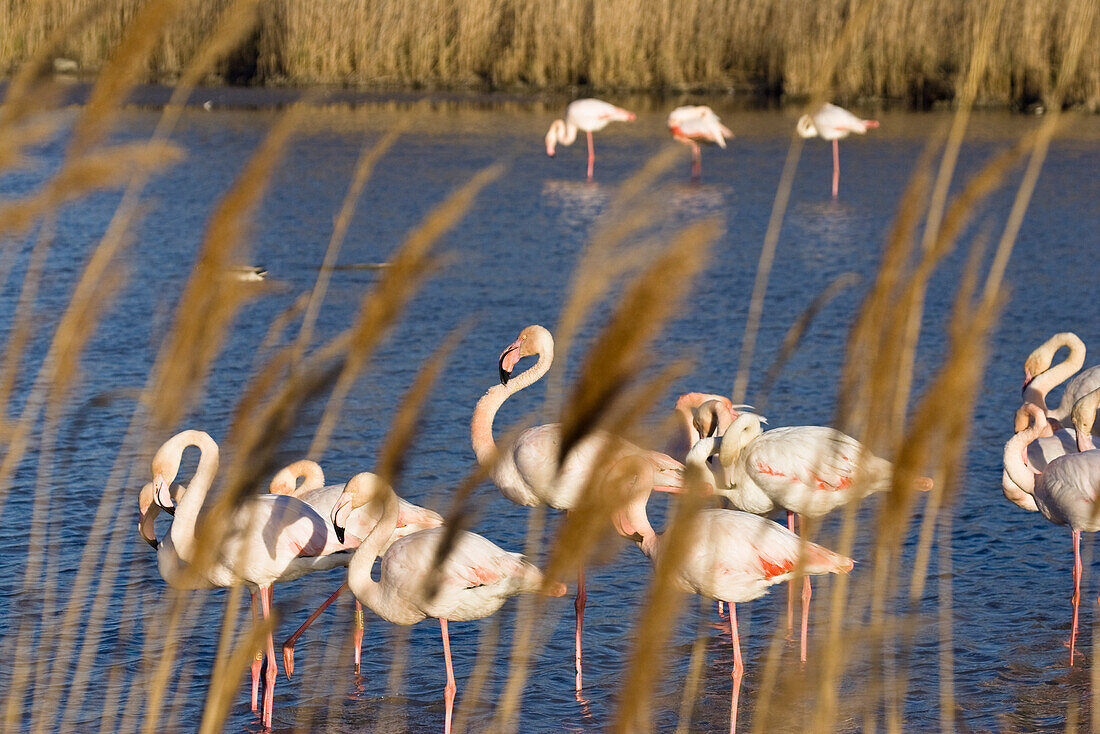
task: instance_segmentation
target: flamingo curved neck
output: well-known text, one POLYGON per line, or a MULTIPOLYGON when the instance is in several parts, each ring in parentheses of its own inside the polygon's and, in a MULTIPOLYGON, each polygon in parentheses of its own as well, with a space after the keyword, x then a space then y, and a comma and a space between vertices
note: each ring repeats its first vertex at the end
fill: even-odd
POLYGON ((578 127, 570 121, 560 119, 555 121, 554 125, 556 138, 562 144, 566 146, 572 145, 575 141, 578 134, 578 127))
MULTIPOLYGON (((1032 379, 1025 390, 1025 398, 1034 403, 1044 410, 1048 410, 1045 399, 1049 392, 1075 374, 1083 367, 1086 353, 1084 344, 1075 334, 1067 333, 1056 335, 1048 344, 1051 349, 1050 361, 1059 348, 1068 347, 1069 353, 1063 361, 1048 368, 1032 379)), ((1059 410, 1066 407, 1066 415, 1072 406, 1059 406, 1059 410)))
POLYGON ((400 508, 397 497, 392 490, 387 492, 383 501, 384 505, 382 516, 378 522, 367 535, 354 554, 348 568, 348 584, 356 598, 378 613, 381 609, 383 604, 381 584, 373 580, 371 573, 376 560, 392 536, 397 527, 400 508))
POLYGON ((1033 427, 1014 435, 1005 445, 1003 460, 1005 470, 1008 474, 1010 479, 1029 495, 1034 493, 1037 472, 1028 462, 1026 458, 1027 447, 1038 434, 1037 428, 1033 427))
POLYGON ((802 116, 797 123, 797 133, 804 138, 810 138, 816 136, 818 133, 811 116, 807 114, 802 116))
POLYGON ((507 398, 536 382, 549 370, 553 360, 553 349, 551 347, 539 352, 537 363, 510 380, 507 385, 494 385, 482 397, 475 408, 471 423, 471 442, 480 466, 485 466, 493 462, 497 449, 493 434, 493 425, 496 414, 507 398))
POLYGON ((180 558, 190 564, 195 554, 195 528, 207 493, 219 468, 219 450, 216 443, 207 434, 199 432, 185 432, 173 451, 174 467, 173 478, 181 462, 184 449, 188 446, 199 447, 201 454, 197 469, 182 498, 178 504, 170 530, 171 539, 180 558))

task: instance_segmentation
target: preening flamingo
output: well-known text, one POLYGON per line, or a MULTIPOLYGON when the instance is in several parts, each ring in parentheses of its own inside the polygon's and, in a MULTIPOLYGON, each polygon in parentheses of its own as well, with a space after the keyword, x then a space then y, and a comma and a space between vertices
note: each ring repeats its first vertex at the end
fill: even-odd
MULTIPOLYGON (((449 734, 456 687, 451 661, 447 621, 469 621, 483 618, 496 612, 509 597, 525 592, 543 591, 543 577, 540 571, 518 554, 505 551, 483 537, 467 531, 460 531, 452 538, 445 556, 441 560, 439 553, 449 531, 444 528, 421 530, 389 544, 397 526, 400 510, 396 495, 386 483, 376 482, 353 485, 349 483, 332 510, 331 519, 338 533, 342 533, 354 510, 370 504, 380 506, 381 518, 363 540, 348 567, 348 584, 355 596, 379 616, 394 624, 411 625, 430 617, 440 621, 447 676, 445 692, 445 734, 449 734), (371 571, 381 553, 380 580, 372 580, 371 571)), ((556 597, 566 593, 563 585, 557 584, 545 591, 556 597)))
MULTIPOLYGON (((1026 450, 1029 465, 1041 472, 1054 459, 1077 450, 1077 435, 1074 429, 1061 429, 1052 432, 1047 426, 1045 432, 1051 435, 1042 436, 1027 445, 1026 450)), ((1013 481, 1005 468, 1002 473, 1002 488, 1004 496, 1022 509, 1033 511, 1038 510, 1033 496, 1013 481)), ((1018 426, 1022 423, 1020 430, 1029 427, 1032 418, 1027 408, 1027 403, 1018 408, 1015 422, 1018 426)))
MULTIPOLYGON (((1077 401, 1092 391, 1100 388, 1100 364, 1080 371, 1085 362, 1086 347, 1082 340, 1073 332, 1063 332, 1054 335, 1031 353, 1025 361, 1025 378, 1023 394, 1024 403, 1033 403, 1045 411, 1050 429, 1054 431, 1067 425, 1070 413, 1077 401), (1051 409, 1046 406, 1047 393, 1069 379, 1058 407, 1051 409), (1067 357, 1056 365, 1051 366, 1055 355, 1063 346, 1069 350, 1067 357)), ((1017 433, 1027 427, 1028 419, 1018 411, 1014 428, 1017 433)))
MULTIPOLYGON (((207 493, 218 469, 219 453, 217 445, 209 435, 200 431, 182 431, 159 448, 152 461, 154 500, 163 510, 173 505, 169 489, 179 470, 183 452, 187 446, 198 446, 202 452, 198 468, 175 508, 175 515, 169 532, 158 548, 158 565, 167 582, 185 582, 198 574, 206 582, 216 586, 246 585, 259 590, 263 617, 270 617, 272 598, 271 587, 274 582, 291 580, 312 571, 344 566, 351 560, 349 550, 338 541, 330 523, 300 500, 282 495, 264 495, 249 497, 225 519, 225 531, 207 568, 193 568, 200 553, 196 542, 196 531, 207 493), (174 564, 166 576, 165 560, 174 564)), ((262 724, 267 728, 271 726, 276 674, 273 635, 268 633, 262 724)))
POLYGON ((588 159, 587 178, 590 182, 593 178, 595 156, 592 133, 601 130, 613 121, 632 121, 636 119, 633 113, 597 99, 581 99, 570 103, 567 107, 564 119, 557 119, 551 125, 545 138, 547 156, 554 157, 557 144, 568 146, 575 141, 578 130, 586 131, 588 146, 588 159))
POLYGON ((797 123, 797 132, 803 139, 818 136, 823 139, 832 141, 834 167, 832 189, 832 197, 837 198, 839 189, 839 163, 838 140, 846 137, 851 133, 864 134, 867 130, 879 127, 879 121, 861 119, 847 110, 830 103, 825 103, 814 112, 802 116, 797 123))
MULTIPOLYGON (((565 511, 574 510, 595 472, 605 472, 613 465, 628 458, 636 459, 653 467, 655 488, 664 491, 676 490, 682 486, 682 464, 666 454, 641 448, 617 436, 601 431, 594 431, 577 443, 559 466, 560 425, 555 423, 527 428, 511 445, 498 447, 493 439, 492 427, 496 413, 508 397, 534 383, 548 371, 553 361, 554 342, 550 332, 540 325, 525 327, 516 340, 501 353, 498 363, 501 383, 490 388, 478 402, 471 421, 471 442, 480 466, 492 466, 491 477, 504 496, 518 504, 528 506, 546 505, 565 511), (537 363, 513 378, 511 374, 517 362, 525 356, 537 356, 537 363), (596 465, 605 455, 609 459, 605 465, 596 465)), ((586 596, 583 563, 578 572, 578 590, 575 602, 576 618, 575 663, 577 692, 582 686, 581 641, 586 596)))
POLYGON ((733 132, 723 125, 717 115, 707 106, 683 106, 673 110, 668 117, 667 124, 673 139, 689 146, 692 151, 692 180, 699 180, 701 176, 701 159, 700 144, 715 145, 726 149, 726 139, 733 137, 733 132))
MULTIPOLYGON (((718 443, 721 472, 715 472, 716 493, 725 496, 738 509, 758 514, 767 514, 779 508, 787 510, 789 527, 793 530, 795 514, 817 518, 840 506, 891 487, 894 470, 890 462, 875 456, 854 438, 829 427, 813 426, 784 427, 762 432, 760 416, 752 413, 741 413, 720 439, 703 439, 688 456, 700 452, 704 458, 710 455, 712 446, 718 443)), ((809 606, 812 593, 808 578, 803 581, 802 601, 801 660, 806 660, 809 606)), ((932 488, 932 480, 921 476, 913 482, 916 489, 926 491, 932 488)))
POLYGON ((751 409, 751 406, 743 405, 734 406, 729 399, 722 395, 693 392, 689 392, 679 396, 673 409, 685 431, 681 434, 686 441, 686 445, 680 444, 678 454, 683 456, 703 437, 722 435, 742 409, 751 409))
MULTIPOLYGON (((303 460, 282 470, 272 481, 272 492, 296 485, 297 477, 306 476, 306 481, 295 490, 295 495, 325 517, 329 517, 336 503, 345 491, 368 491, 376 484, 385 484, 382 479, 373 473, 363 472, 354 476, 345 484, 309 487, 317 482, 319 467, 314 462, 303 460)), ((389 539, 390 543, 418 531, 441 526, 444 520, 438 513, 398 498, 398 524, 389 539)), ((380 520, 380 508, 364 505, 349 514, 344 520, 341 542, 348 547, 357 547, 380 520)), ((319 615, 347 589, 348 585, 344 583, 310 615, 304 623, 285 641, 282 648, 285 673, 289 680, 294 668, 294 647, 297 640, 319 615)), ((356 598, 355 624, 353 641, 354 659, 354 673, 359 674, 364 624, 361 602, 356 598)), ((322 473, 319 484, 324 482, 322 473)))
POLYGON ((1040 513, 1054 524, 1071 526, 1074 549, 1073 583, 1074 589, 1072 597, 1073 617, 1070 642, 1070 664, 1072 667, 1077 633, 1081 575, 1080 538, 1081 531, 1094 532, 1100 530, 1100 514, 1096 510, 1096 503, 1100 496, 1100 451, 1093 450, 1067 454, 1054 459, 1041 472, 1029 463, 1027 449, 1029 444, 1041 435, 1047 422, 1045 414, 1038 406, 1029 403, 1025 408, 1033 421, 1031 426, 1017 433, 1006 444, 1004 450, 1004 466, 1011 479, 1026 492, 1032 494, 1040 513))
MULTIPOLYGON (((675 578, 682 589, 720 601, 728 602, 734 659, 730 727, 731 734, 735 733, 740 685, 744 670, 739 641, 735 604, 750 601, 764 595, 772 585, 792 579, 805 545, 803 573, 808 575, 847 572, 853 568, 854 561, 813 543, 803 543, 798 536, 776 523, 753 514, 734 510, 704 509, 695 518, 689 546, 676 561, 675 578)), ((649 491, 635 492, 634 500, 616 514, 613 523, 620 535, 633 536, 644 554, 655 562, 660 558, 662 537, 653 530, 646 515, 645 507, 649 491)), ((704 467, 707 456, 693 449, 687 463, 704 467)), ((713 447, 715 439, 704 439, 713 447)), ((638 481, 639 489, 644 489, 644 482, 638 481)))

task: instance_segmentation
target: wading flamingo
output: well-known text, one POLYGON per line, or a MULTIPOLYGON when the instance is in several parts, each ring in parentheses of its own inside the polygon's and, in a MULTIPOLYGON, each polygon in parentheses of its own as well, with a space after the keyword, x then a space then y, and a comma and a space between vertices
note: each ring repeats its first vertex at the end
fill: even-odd
POLYGON ((818 136, 823 139, 832 141, 834 167, 832 185, 832 197, 837 198, 839 189, 839 162, 838 141, 851 133, 864 134, 867 130, 879 127, 879 121, 861 119, 847 110, 830 103, 826 103, 812 113, 804 115, 797 122, 797 132, 803 139, 818 136))
MULTIPOLYGON (((1066 426, 1073 406, 1085 395, 1100 387, 1100 364, 1080 371, 1085 362, 1086 347, 1082 340, 1073 332, 1063 332, 1054 335, 1029 355, 1024 364, 1025 378, 1023 390, 1023 402, 1038 405, 1046 414, 1051 431, 1066 426), (1069 379, 1058 407, 1051 409, 1047 407, 1046 399, 1047 393, 1069 379), (1053 357, 1063 346, 1070 351, 1065 360, 1052 366, 1053 357)), ((1017 411, 1014 429, 1017 433, 1028 426, 1028 417, 1017 411)))
MULTIPOLYGON (((383 480, 373 473, 363 472, 356 475, 346 483, 324 486, 323 474, 316 462, 302 460, 282 470, 272 481, 271 493, 282 493, 298 484, 296 479, 304 477, 306 481, 292 490, 295 496, 308 504, 316 511, 326 517, 330 516, 333 508, 344 491, 365 491, 375 484, 384 484, 383 480)), ((388 543, 391 543, 414 532, 441 526, 444 520, 438 513, 398 498, 399 507, 397 525, 388 543)), ((378 508, 363 506, 348 515, 344 524, 342 541, 346 547, 357 547, 379 521, 380 517, 378 508)), ((285 673, 288 679, 292 676, 294 667, 294 647, 297 640, 325 609, 335 601, 349 586, 344 583, 310 615, 302 625, 284 642, 282 649, 285 673)), ((361 649, 364 628, 361 602, 356 598, 355 621, 353 641, 355 675, 360 672, 361 649)))
POLYGON ((588 150, 588 159, 587 178, 590 182, 593 178, 595 156, 592 133, 601 130, 613 121, 632 121, 636 119, 633 113, 597 99, 581 99, 570 103, 567 107, 564 119, 557 119, 551 125, 545 137, 547 155, 553 157, 558 143, 569 147, 575 140, 579 129, 587 134, 588 150))
MULTIPOLYGON (((704 509, 696 516, 688 547, 684 549, 674 572, 677 582, 684 590, 729 603, 730 623, 734 656, 730 732, 735 733, 740 685, 744 670, 739 641, 735 603, 751 601, 764 595, 772 585, 792 579, 804 547, 804 562, 802 573, 808 575, 848 572, 854 567, 854 561, 813 543, 804 542, 796 535, 777 523, 747 512, 719 509, 704 509)), ((615 514, 613 524, 620 535, 634 538, 645 555, 656 562, 660 557, 662 537, 652 529, 644 509, 650 492, 641 491, 620 511, 615 514)), ((687 463, 706 468, 706 455, 693 449, 687 463)), ((704 439, 712 447, 716 446, 714 439, 704 439)), ((644 483, 639 480, 636 487, 645 489, 644 483)))
MULTIPOLYGON (((548 371, 553 361, 554 342, 550 332, 541 326, 532 325, 525 328, 516 340, 501 353, 498 364, 501 383, 490 388, 478 402, 471 419, 471 443, 480 466, 492 466, 491 478, 505 497, 518 504, 526 506, 546 505, 561 510, 570 511, 576 507, 594 472, 605 472, 616 463, 627 458, 636 458, 652 466, 655 473, 655 490, 674 491, 682 486, 683 465, 665 454, 643 449, 621 438, 602 431, 595 431, 576 443, 559 467, 560 424, 546 424, 526 429, 510 446, 497 447, 493 437, 492 428, 495 415, 508 397, 534 383, 548 371), (537 363, 513 378, 511 374, 517 362, 526 356, 537 356, 537 363), (606 465, 596 466, 605 455, 609 458, 606 465)), ((583 562, 578 571, 578 588, 575 602, 576 618, 575 663, 577 692, 582 688, 581 640, 586 597, 583 562)))
POLYGON ((1071 526, 1074 549, 1073 581, 1074 587, 1072 598, 1073 618, 1070 642, 1070 666, 1074 664, 1075 639, 1077 634, 1081 576, 1080 535, 1082 531, 1093 532, 1100 530, 1100 513, 1096 513, 1096 503, 1100 496, 1100 451, 1093 450, 1069 454, 1053 459, 1041 473, 1029 463, 1027 449, 1028 445, 1041 435, 1047 421, 1044 412, 1036 405, 1029 404, 1025 407, 1033 421, 1031 426, 1017 433, 1006 444, 1004 450, 1004 467, 1013 481, 1025 491, 1033 495, 1038 509, 1044 517, 1056 524, 1071 526))
MULTIPOLYGON (((894 476, 891 463, 873 455, 855 439, 830 427, 802 426, 778 428, 765 432, 761 429, 761 417, 752 413, 741 413, 720 439, 703 439, 691 452, 701 452, 704 458, 712 453, 710 448, 717 443, 721 471, 711 470, 717 485, 715 493, 725 496, 736 508, 757 514, 767 514, 777 509, 787 510, 788 526, 793 530, 795 515, 819 518, 836 508, 890 487, 894 476)), ((806 660, 809 606, 812 593, 807 577, 803 582, 800 658, 806 660)), ((932 488, 931 478, 920 477, 914 481, 914 488, 924 492, 932 488)))
MULTIPOLYGON (((292 580, 310 572, 348 565, 350 557, 349 549, 340 543, 331 524, 302 501, 282 495, 260 495, 246 498, 225 520, 225 532, 209 567, 197 570, 204 579, 216 586, 245 585, 259 590, 263 619, 270 617, 273 582, 292 580)), ((187 567, 185 578, 196 573, 191 568, 199 554, 196 541, 196 531, 207 493, 218 469, 219 453, 217 445, 209 435, 200 431, 183 431, 170 439, 156 451, 152 464, 155 502, 164 510, 173 505, 169 489, 179 470, 183 452, 187 446, 198 446, 202 452, 198 468, 175 508, 175 516, 168 534, 158 550, 158 563, 164 576, 163 549, 168 542, 177 561, 187 567)), ((273 635, 268 632, 264 698, 261 718, 263 726, 271 727, 276 670, 273 635)))
POLYGON ((698 181, 701 177, 701 159, 700 144, 716 145, 722 149, 726 149, 726 139, 734 137, 732 131, 723 125, 717 115, 707 106, 683 106, 673 110, 668 117, 667 124, 673 139, 689 146, 692 152, 692 181, 698 181))
MULTIPOLYGON (((331 521, 340 535, 354 510, 369 504, 380 506, 381 518, 363 540, 348 567, 348 584, 354 595, 377 615, 394 624, 411 625, 430 617, 440 621, 447 678, 445 693, 445 734, 449 734, 456 688, 451 659, 447 625, 449 621, 469 621, 483 618, 496 612, 508 598, 520 593, 542 591, 544 582, 541 572, 521 555, 505 551, 482 536, 461 530, 452 538, 446 555, 441 559, 438 554, 450 531, 442 527, 419 531, 390 544, 397 525, 400 510, 396 495, 385 482, 371 482, 353 486, 350 482, 332 510, 331 521), (370 576, 374 563, 388 544, 381 560, 380 577, 377 582, 370 576)), ((565 594, 565 585, 557 584, 545 591, 556 597, 565 594)))

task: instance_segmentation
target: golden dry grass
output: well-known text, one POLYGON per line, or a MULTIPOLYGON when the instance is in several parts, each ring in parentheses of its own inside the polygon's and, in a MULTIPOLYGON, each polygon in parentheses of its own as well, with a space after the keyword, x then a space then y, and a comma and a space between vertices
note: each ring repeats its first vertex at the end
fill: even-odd
MULTIPOLYGON (((553 0, 542 4, 509 0, 423 0, 413 3, 367 0, 274 0, 261 6, 259 26, 216 71, 236 81, 301 85, 325 84, 380 88, 569 88, 579 85, 599 90, 746 90, 773 95, 809 95, 824 81, 837 98, 872 97, 905 100, 917 105, 965 96, 965 72, 982 40, 983 20, 993 5, 999 8, 988 64, 973 89, 977 103, 1049 104, 1067 53, 1064 32, 1074 24, 1065 3, 1030 0, 993 0, 989 3, 925 0, 873 3, 867 20, 833 72, 823 74, 823 61, 841 39, 857 5, 844 0, 814 2, 727 0, 553 0)), ((54 30, 96 3, 92 0, 7 0, 0 4, 0 69, 13 70, 47 44, 54 30)), ((192 0, 137 70, 153 78, 177 77, 216 21, 227 0, 192 0)), ((86 71, 97 71, 141 1, 122 0, 58 44, 56 55, 74 60, 86 71)), ((1100 29, 1093 18, 1078 69, 1069 77, 1063 100, 1095 109, 1100 105, 1100 29)))

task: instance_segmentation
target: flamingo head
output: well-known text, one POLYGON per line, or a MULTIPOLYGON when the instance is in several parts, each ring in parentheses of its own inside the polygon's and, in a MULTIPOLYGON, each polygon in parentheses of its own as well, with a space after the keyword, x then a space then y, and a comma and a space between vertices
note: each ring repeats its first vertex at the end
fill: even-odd
POLYGON ((507 385, 515 366, 523 357, 547 354, 552 354, 553 342, 551 335, 544 327, 537 325, 532 325, 523 329, 515 341, 506 348, 501 354, 498 361, 499 376, 502 385, 507 385))
POLYGON ((560 139, 564 137, 565 129, 565 125, 563 120, 559 119, 552 123, 545 137, 546 152, 549 157, 554 157, 556 152, 556 146, 560 139))
POLYGON ((719 451, 719 461, 724 468, 729 469, 738 457, 744 447, 763 432, 761 424, 766 423, 766 419, 759 415, 749 412, 739 414, 723 435, 719 451))
POLYGON ((808 138, 815 137, 818 133, 811 116, 807 114, 801 117, 798 121, 796 129, 799 136, 803 138, 808 138))
POLYGON ((728 400, 707 400, 693 411, 693 425, 700 437, 707 437, 722 436, 733 422, 738 415, 733 409, 728 400))
POLYGON ((614 529, 621 537, 640 543, 655 535, 646 513, 646 506, 656 480, 654 469, 651 463, 639 457, 632 457, 614 464, 603 478, 601 488, 605 494, 611 508, 611 522, 614 529))
POLYGON ((154 504, 154 486, 151 482, 144 485, 139 495, 139 518, 138 527, 140 536, 155 549, 158 547, 154 523, 156 511, 149 512, 154 504))
POLYGON ((169 473, 163 470, 158 470, 157 466, 154 462, 153 471, 153 480, 152 485, 153 499, 158 506, 166 510, 173 509, 174 505, 170 489, 171 482, 174 477, 174 472, 169 473))
POLYGON ((348 481, 333 507, 330 514, 330 519, 335 529, 338 542, 344 545, 346 530, 353 511, 381 499, 387 494, 392 492, 391 486, 373 473, 364 472, 354 476, 348 481))

